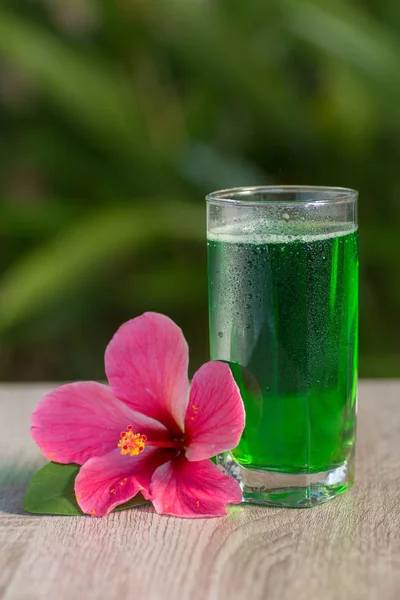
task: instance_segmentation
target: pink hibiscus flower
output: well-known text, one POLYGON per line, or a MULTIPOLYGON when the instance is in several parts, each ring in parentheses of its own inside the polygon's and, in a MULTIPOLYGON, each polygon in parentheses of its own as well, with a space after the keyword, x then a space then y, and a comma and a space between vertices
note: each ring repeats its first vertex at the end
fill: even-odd
POLYGON ((242 496, 239 484, 232 478, 222 473, 209 458, 237 446, 244 427, 244 409, 238 388, 227 365, 219 362, 207 362, 195 373, 190 390, 187 372, 188 362, 188 347, 181 330, 166 315, 147 313, 121 326, 109 344, 105 356, 105 368, 110 387, 94 382, 81 382, 64 385, 50 393, 39 403, 32 416, 32 435, 45 456, 58 463, 77 463, 82 465, 75 482, 76 499, 82 511, 93 516, 103 516, 141 491, 145 498, 151 500, 157 512, 184 517, 225 516, 227 503, 240 503, 242 496))

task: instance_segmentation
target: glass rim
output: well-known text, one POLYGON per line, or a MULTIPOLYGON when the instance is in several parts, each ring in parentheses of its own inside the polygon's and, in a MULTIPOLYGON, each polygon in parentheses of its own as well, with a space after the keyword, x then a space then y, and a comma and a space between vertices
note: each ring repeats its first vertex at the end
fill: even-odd
POLYGON ((207 203, 211 204, 224 206, 251 207, 272 205, 283 206, 291 206, 298 205, 305 206, 310 205, 317 206, 333 204, 342 204, 355 202, 358 197, 358 191, 350 188, 329 186, 284 185, 279 186, 271 185, 265 186, 253 186, 229 188, 215 191, 210 193, 206 196, 207 203), (292 200, 284 199, 280 200, 278 195, 290 193, 294 194, 298 193, 321 194, 326 193, 326 198, 314 199, 311 197, 301 200, 295 198, 292 200), (275 194, 277 199, 252 199, 252 195, 263 194, 275 194))

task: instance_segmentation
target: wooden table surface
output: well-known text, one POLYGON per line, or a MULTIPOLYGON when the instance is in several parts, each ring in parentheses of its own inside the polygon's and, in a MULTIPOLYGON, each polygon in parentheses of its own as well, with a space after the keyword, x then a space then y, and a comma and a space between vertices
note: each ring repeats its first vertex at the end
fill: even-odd
POLYGON ((234 507, 227 518, 194 521, 157 516, 149 506, 113 514, 106 518, 33 516, 24 512, 20 505, 29 477, 44 462, 38 449, 29 437, 29 416, 36 403, 50 387, 34 385, 0 385, 0 598, 6 600, 56 599, 90 600, 94 599, 175 600, 246 600, 400 600, 400 381, 361 382, 360 389, 356 484, 352 491, 330 502, 311 509, 295 510, 249 506, 234 507))

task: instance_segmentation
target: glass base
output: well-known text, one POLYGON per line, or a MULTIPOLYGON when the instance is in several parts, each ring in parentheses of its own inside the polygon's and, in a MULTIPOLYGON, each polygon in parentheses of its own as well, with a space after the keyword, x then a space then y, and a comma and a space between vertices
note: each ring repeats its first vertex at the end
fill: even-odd
POLYGON ((241 485, 243 493, 243 502, 256 504, 294 508, 309 508, 332 499, 348 490, 354 484, 354 456, 350 457, 345 463, 334 469, 322 472, 306 474, 302 473, 293 474, 276 471, 256 470, 243 467, 234 460, 230 454, 226 454, 217 456, 217 464, 223 472, 234 477, 241 485))

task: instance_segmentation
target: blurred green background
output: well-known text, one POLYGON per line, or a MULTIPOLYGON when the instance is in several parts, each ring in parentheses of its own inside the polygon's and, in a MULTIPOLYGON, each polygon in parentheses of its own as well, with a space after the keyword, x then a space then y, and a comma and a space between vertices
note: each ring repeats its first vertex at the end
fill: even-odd
POLYGON ((167 313, 182 327, 191 347, 191 372, 208 357, 204 194, 209 191, 230 186, 274 183, 347 186, 360 190, 361 265, 360 368, 361 376, 400 376, 399 276, 400 238, 400 5, 397 0, 309 1, 289 0, 2 0, 0 7, 0 380, 61 380, 104 377, 103 351, 117 326, 147 309, 167 313))

